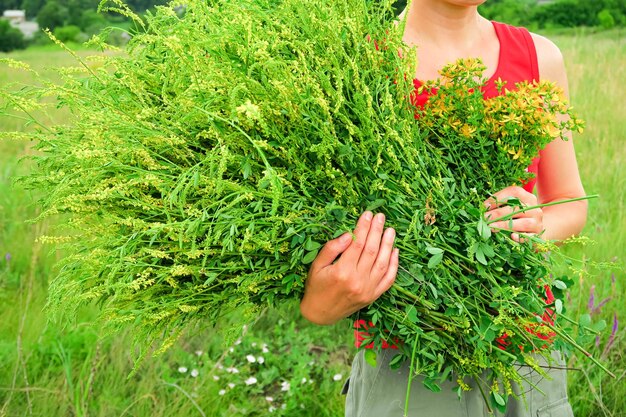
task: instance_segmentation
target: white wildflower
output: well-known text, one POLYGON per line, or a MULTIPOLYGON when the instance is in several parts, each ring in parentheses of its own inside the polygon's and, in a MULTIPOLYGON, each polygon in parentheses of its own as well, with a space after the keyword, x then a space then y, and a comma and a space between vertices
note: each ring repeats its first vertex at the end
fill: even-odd
POLYGON ((235 384, 233 383, 228 383, 228 387, 231 389, 233 389, 235 386, 235 384))
POLYGON ((199 350, 196 350, 195 352, 196 356, 200 357, 201 355, 202 357, 203 351, 199 350))
POLYGON ((222 396, 225 395, 226 391, 227 390, 221 389, 218 393, 218 395, 222 396))
POLYGON ((290 383, 286 381, 282 381, 284 382, 281 382, 281 391, 289 391, 290 389, 290 383))
POLYGON ((272 406, 271 405, 268 409, 269 412, 272 413, 276 410, 276 408, 272 406))
POLYGON ((199 371, 196 369, 192 369, 190 373, 191 377, 195 378, 199 375, 199 371))
POLYGON ((342 378, 343 377, 342 374, 336 374, 333 376, 333 380, 336 381, 340 381, 342 378))
POLYGON ((267 396, 265 397, 266 401, 271 402, 273 402, 274 398, 273 400, 273 397, 269 396, 267 396))
POLYGON ((253 347, 256 347, 258 345, 256 344, 258 343, 255 342, 251 343, 252 348, 253 347))
POLYGON ((218 381, 220 378, 220 377, 216 375, 212 375, 214 376, 212 377, 214 381, 218 381))
POLYGON ((302 378, 301 383, 301 384, 305 384, 307 382, 307 378, 302 378))
POLYGON ((257 361, 256 360, 255 356, 254 356, 250 354, 246 356, 246 358, 249 363, 253 363, 257 361))
POLYGON ((251 385, 257 383, 257 379, 253 376, 250 377, 244 381, 246 385, 251 385))
POLYGON ((181 365, 178 369, 178 372, 181 373, 186 373, 188 369, 186 367, 182 366, 181 365))
POLYGON ((269 351, 268 347, 266 346, 268 345, 264 343, 262 346, 262 352, 264 353, 268 353, 269 351))
POLYGON ((265 361, 264 357, 262 356, 257 357, 256 359, 259 364, 263 364, 265 361))

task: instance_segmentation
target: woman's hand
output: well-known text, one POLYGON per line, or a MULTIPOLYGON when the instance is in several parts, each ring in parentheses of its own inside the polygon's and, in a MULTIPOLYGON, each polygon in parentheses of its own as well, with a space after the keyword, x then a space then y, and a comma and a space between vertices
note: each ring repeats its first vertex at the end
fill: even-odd
POLYGON ((374 215, 368 211, 361 215, 357 223, 353 240, 350 233, 346 233, 339 237, 326 243, 317 256, 310 268, 305 287, 305 292, 300 307, 303 317, 316 324, 332 324, 370 304, 390 288, 395 280, 398 268, 398 249, 394 249, 395 230, 391 228, 384 229, 385 218, 382 213, 374 215))
MULTIPOLYGON (((521 187, 515 186, 510 186, 496 193, 490 198, 484 202, 485 206, 490 210, 486 212, 485 216, 488 221, 492 221, 511 214, 523 208, 537 205, 537 199, 535 195, 528 192, 521 187), (506 202, 513 198, 519 200, 523 207, 510 206, 506 205, 506 202)), ((488 224, 496 231, 500 229, 512 230, 511 237, 515 241, 520 242, 520 235, 538 235, 544 231, 543 216, 543 211, 540 207, 515 214, 514 214, 511 219, 498 221, 488 224)))

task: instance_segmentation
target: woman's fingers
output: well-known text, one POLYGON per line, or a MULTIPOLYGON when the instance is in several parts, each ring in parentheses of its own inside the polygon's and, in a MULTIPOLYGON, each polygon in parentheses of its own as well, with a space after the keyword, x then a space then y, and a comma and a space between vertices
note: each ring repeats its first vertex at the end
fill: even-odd
POLYGON ((370 276, 377 283, 386 273, 389 267, 393 250, 393 246, 396 234, 394 229, 388 227, 384 232, 381 240, 379 250, 374 262, 371 267, 370 276))
POLYGON ((334 239, 327 242, 322 248, 311 265, 311 269, 318 270, 332 264, 336 259, 340 255, 347 249, 352 241, 351 233, 345 233, 335 239, 334 239))
POLYGON ((396 278, 399 265, 399 250, 400 249, 396 248, 392 250, 389 263, 387 270, 385 274, 380 281, 377 286, 374 293, 375 299, 377 299, 392 286, 396 278))
POLYGON ((527 233, 525 234, 511 233, 511 239, 519 243, 523 243, 526 242, 527 238, 528 237, 535 234, 529 234, 527 233))
POLYGON ((512 199, 516 199, 526 206, 533 206, 537 204, 537 199, 535 195, 526 191, 522 187, 516 186, 510 186, 493 194, 491 197, 484 202, 486 208, 492 210, 504 205, 512 199))
POLYGON ((539 208, 524 211, 520 211, 519 207, 510 207, 507 206, 492 210, 485 213, 485 219, 489 222, 494 222, 490 224, 492 227, 495 222, 504 221, 509 220, 497 220, 502 218, 509 215, 511 219, 523 218, 542 218, 543 211, 539 208))
POLYGON ((537 234, 542 232, 542 222, 534 217, 525 217, 523 218, 518 218, 505 221, 500 221, 491 223, 489 227, 496 229, 502 229, 509 230, 521 233, 530 233, 537 234))
POLYGON ((379 253, 385 220, 384 214, 378 213, 373 218, 370 224, 370 227, 366 242, 358 262, 357 270, 369 273, 377 259, 379 253))
POLYGON ((502 217, 510 215, 514 213, 515 209, 519 210, 519 208, 508 206, 504 206, 493 210, 491 210, 485 213, 485 219, 488 221, 493 221, 502 217))
POLYGON ((354 232, 354 239, 350 245, 343 254, 339 262, 348 265, 357 265, 362 252, 367 240, 371 223, 373 219, 373 213, 369 211, 365 211, 359 218, 354 232))
POLYGON ((398 249, 394 250, 395 231, 391 229, 384 230, 385 215, 380 214, 375 216, 369 211, 361 214, 354 231, 354 239, 349 232, 326 243, 320 251, 311 266, 306 283, 304 295, 299 306, 303 316, 314 323, 323 324, 331 324, 361 308, 370 304, 382 295, 394 282, 398 268, 398 249))

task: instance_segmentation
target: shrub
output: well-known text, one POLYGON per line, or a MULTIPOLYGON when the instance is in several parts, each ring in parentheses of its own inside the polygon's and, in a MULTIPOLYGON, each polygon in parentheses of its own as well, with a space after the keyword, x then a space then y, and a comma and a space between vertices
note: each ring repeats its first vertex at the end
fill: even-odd
POLYGON ((480 6, 480 11, 483 16, 491 20, 494 20, 514 25, 531 26, 533 22, 533 17, 537 4, 535 0, 502 0, 504 1, 487 2, 480 6))
POLYGON ((53 32, 56 38, 63 42, 75 42, 79 40, 78 38, 81 33, 81 29, 77 26, 71 25, 56 28, 53 32))
POLYGON ((616 23, 615 19, 609 10, 605 9, 603 9, 603 10, 599 12, 597 16, 600 27, 604 29, 610 29, 614 27, 616 23))
POLYGON ((5 20, 0 20, 0 52, 9 52, 18 49, 22 49, 26 47, 26 43, 23 35, 21 31, 11 26, 9 22, 5 20))

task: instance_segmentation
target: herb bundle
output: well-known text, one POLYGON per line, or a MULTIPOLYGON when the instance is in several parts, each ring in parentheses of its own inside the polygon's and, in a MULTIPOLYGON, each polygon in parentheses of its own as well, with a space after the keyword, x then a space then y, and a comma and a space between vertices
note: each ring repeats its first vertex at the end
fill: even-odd
MULTIPOLYGON (((62 70, 64 84, 22 91, 8 98, 18 109, 34 98, 53 95, 74 114, 71 122, 25 135, 38 142, 37 171, 26 181, 46 192, 41 218, 64 213, 64 221, 55 235, 40 238, 45 241, 63 242, 66 254, 50 287, 50 308, 64 312, 95 300, 102 305, 101 319, 111 330, 133 325, 141 348, 161 342, 160 352, 170 346, 184 329, 197 324, 206 325, 244 305, 252 316, 262 307, 301 297, 307 269, 324 242, 352 228, 363 209, 382 211, 397 232, 401 269, 394 287, 356 317, 371 323, 368 342, 398 341, 399 361, 410 357, 414 371, 426 375, 428 386, 449 375, 480 377, 484 372, 505 382, 503 393, 494 385, 490 396, 498 407, 511 392, 511 382, 521 381, 513 365, 516 361, 535 366, 531 352, 550 357, 543 335, 555 333, 553 347, 566 351, 576 345, 559 324, 540 320, 546 307, 544 287, 551 287, 557 300, 551 307, 561 313, 566 279, 550 279, 550 261, 541 251, 551 246, 537 241, 517 244, 505 233, 491 234, 481 203, 493 192, 528 178, 527 166, 540 149, 567 129, 578 129, 581 123, 573 117, 562 122, 555 116, 571 112, 553 84, 522 84, 498 97, 485 101, 481 91, 483 66, 472 60, 448 66, 436 84, 424 86, 438 91, 421 110, 412 105, 414 52, 401 42, 403 25, 395 25, 391 2, 286 0, 194 1, 163 6, 143 20, 119 4, 115 7, 134 19, 139 29, 124 52, 81 62, 82 69, 62 70), (511 348, 503 349, 495 340, 505 334, 511 348)), ((89 41, 105 47, 104 34, 89 41)))

